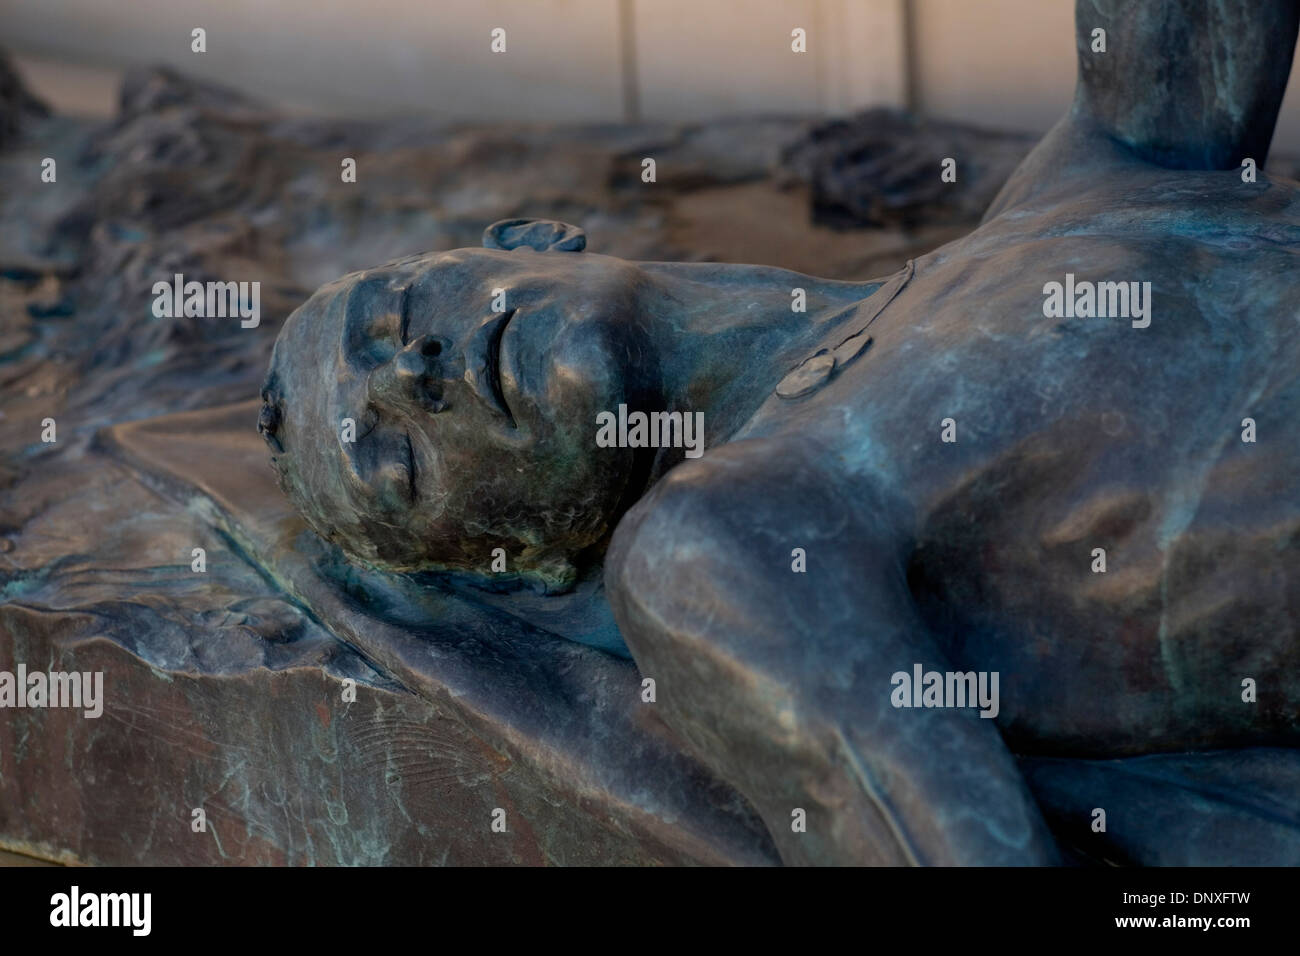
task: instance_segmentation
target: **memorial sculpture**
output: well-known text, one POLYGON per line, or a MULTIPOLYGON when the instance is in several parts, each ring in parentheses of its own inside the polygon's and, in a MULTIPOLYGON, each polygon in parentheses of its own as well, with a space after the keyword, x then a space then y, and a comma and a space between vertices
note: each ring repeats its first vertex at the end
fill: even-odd
POLYGON ((633 657, 668 723, 755 806, 786 863, 1055 863, 1059 853, 1012 754, 1092 758, 1296 745, 1300 728, 1300 494, 1299 186, 1262 172, 1292 58, 1300 7, 1286 0, 1230 8, 1215 2, 1124 4, 1078 0, 1079 81, 1074 106, 1009 179, 977 230, 877 282, 832 282, 760 266, 626 262, 587 251, 581 229, 549 221, 507 220, 488 227, 483 248, 412 257, 328 283, 286 322, 276 346, 258 420, 282 488, 314 529, 363 566, 530 594, 609 606, 616 626, 587 641, 633 657), (702 456, 689 456, 685 428, 703 414, 702 456), (619 441, 598 442, 598 430, 618 420, 619 441))
MULTIPOLYGON (((621 643, 606 600, 583 602, 591 581, 562 596, 499 595, 349 568, 313 536, 277 488, 252 421, 277 329, 319 282, 398 254, 477 243, 485 224, 521 209, 600 224, 600 246, 628 258, 688 259, 746 245, 767 207, 800 211, 804 200, 777 187, 767 164, 810 124, 794 119, 598 128, 501 124, 467 130, 413 117, 361 124, 337 119, 292 119, 220 87, 168 69, 138 69, 126 77, 117 116, 109 122, 37 114, 15 96, 18 136, 0 154, 6 181, 41 183, 41 189, 0 191, 0 407, 0 848, 47 859, 96 864, 765 864, 779 860, 760 820, 735 790, 702 765, 644 701, 633 661, 558 637, 621 643), (258 321, 229 309, 192 316, 174 306, 177 273, 188 283, 261 281, 258 321), (17 682, 51 670, 104 679, 99 706, 39 708, 11 692, 17 682), (680 230, 703 190, 732 212, 708 237, 680 230), (651 145, 664 165, 654 191, 640 187, 640 158, 651 145), (357 156, 361 184, 340 180, 340 151, 357 156)), ((934 247, 936 231, 861 233, 851 249, 795 217, 779 235, 803 240, 780 261, 829 255, 827 271, 867 275, 862 262, 934 247)), ((771 255, 772 238, 758 237, 753 259, 771 255)))

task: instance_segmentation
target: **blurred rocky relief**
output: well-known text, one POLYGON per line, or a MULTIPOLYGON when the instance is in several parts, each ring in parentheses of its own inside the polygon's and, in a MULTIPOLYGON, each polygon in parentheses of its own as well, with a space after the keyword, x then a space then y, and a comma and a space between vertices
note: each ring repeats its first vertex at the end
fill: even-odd
MULTIPOLYGON (((507 217, 552 218, 584 226, 591 250, 631 259, 735 261, 775 265, 830 278, 863 279, 889 274, 907 260, 969 231, 1036 137, 985 131, 881 108, 827 123, 795 118, 749 119, 703 125, 434 125, 420 120, 356 122, 288 117, 234 92, 162 68, 129 74, 122 88, 119 117, 105 124, 52 116, 0 59, 0 167, 10 188, 0 194, 4 393, 8 410, 0 429, 27 419, 13 403, 35 398, 43 417, 71 409, 79 434, 109 422, 210 405, 256 393, 279 322, 316 287, 343 274, 405 255, 477 245, 485 224, 507 217), (230 322, 152 316, 150 287, 177 272, 197 281, 261 280, 263 320, 255 335, 230 322), (946 156, 958 160, 960 189, 941 182, 936 171, 946 156), (57 183, 43 184, 38 175, 44 156, 57 158, 57 183), (356 158, 359 183, 340 181, 341 158, 356 158), (641 182, 641 158, 656 158, 657 183, 641 182)), ((5 434, 7 449, 30 445, 29 436, 5 434)), ((1286 175, 1297 165, 1284 159, 1271 165, 1286 175)))
MULTIPOLYGON (((351 122, 285 117, 234 92, 159 69, 128 75, 115 121, 96 123, 49 116, 6 65, 0 74, 2 166, 9 188, 0 199, 0 266, 4 271, 4 379, 8 425, 27 419, 10 402, 35 398, 44 418, 68 409, 79 433, 112 421, 205 406, 256 393, 279 322, 317 286, 343 274, 408 254, 477 245, 485 224, 506 217, 552 218, 583 225, 593 251, 634 259, 739 261, 778 265, 827 277, 863 279, 890 273, 905 261, 968 229, 1034 140, 921 122, 885 109, 822 125, 805 119, 757 119, 704 125, 436 126, 421 121, 351 122), (196 280, 261 280, 263 320, 255 335, 230 322, 152 316, 150 287, 177 272, 196 280), (932 171, 951 154, 972 182, 948 199, 932 171), (343 183, 339 174, 342 157, 357 159, 359 183, 343 183), (57 183, 39 182, 40 161, 57 158, 57 183), (657 183, 641 182, 641 158, 656 158, 657 183)), ((14 434, 8 448, 31 444, 14 434)))

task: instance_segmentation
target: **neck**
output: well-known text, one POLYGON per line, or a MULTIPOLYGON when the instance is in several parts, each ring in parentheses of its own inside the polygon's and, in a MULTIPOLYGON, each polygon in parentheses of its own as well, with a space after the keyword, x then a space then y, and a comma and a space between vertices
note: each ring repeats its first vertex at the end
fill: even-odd
POLYGON ((1300 9, 1295 0, 1251 0, 1226 4, 1220 0, 1148 0, 1116 2, 1109 0, 1077 0, 1075 21, 1080 73, 1074 109, 1143 159, 1166 167, 1189 169, 1235 169, 1248 157, 1263 167, 1292 63, 1300 9), (1105 52, 1094 51, 1094 30, 1105 30, 1105 52))
POLYGON ((725 442, 745 424, 786 373, 834 331, 853 322, 856 313, 851 307, 879 288, 881 282, 855 283, 819 279, 778 268, 704 263, 641 263, 650 280, 645 312, 653 316, 666 410, 703 411, 706 448, 725 442), (804 311, 793 309, 802 289, 804 311))

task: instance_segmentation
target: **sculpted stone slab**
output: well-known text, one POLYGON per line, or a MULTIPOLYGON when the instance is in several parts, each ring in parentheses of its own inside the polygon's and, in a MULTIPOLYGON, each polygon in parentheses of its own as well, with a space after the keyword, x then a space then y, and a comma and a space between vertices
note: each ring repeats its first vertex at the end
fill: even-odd
POLYGON ((0 845, 41 856, 86 863, 492 864, 765 864, 776 855, 745 801, 682 751, 681 744, 642 701, 631 663, 567 641, 492 608, 437 589, 421 588, 416 623, 408 599, 373 574, 338 575, 337 559, 316 545, 276 491, 249 422, 258 406, 246 403, 118 426, 98 436, 95 452, 69 475, 58 465, 50 482, 77 488, 76 497, 47 508, 40 524, 53 531, 87 509, 100 519, 75 546, 94 559, 33 578, 0 609, 0 672, 14 672, 22 661, 105 675, 104 710, 96 720, 67 709, 4 710, 0 725, 0 845), (206 572, 191 571, 190 549, 206 548, 206 572), (204 809, 210 829, 192 832, 191 810, 204 809), (489 829, 496 808, 506 810, 506 832, 489 829), (354 701, 345 700, 344 680, 356 681, 354 701), (69 807, 77 808, 79 827, 67 827, 69 807))

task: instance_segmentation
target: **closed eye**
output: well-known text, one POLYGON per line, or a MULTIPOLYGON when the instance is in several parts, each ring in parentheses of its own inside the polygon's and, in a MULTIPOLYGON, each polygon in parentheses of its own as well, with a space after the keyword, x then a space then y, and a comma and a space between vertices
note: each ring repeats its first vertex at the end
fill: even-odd
POLYGON ((355 442, 360 442, 371 434, 379 424, 379 416, 372 407, 368 406, 364 409, 360 422, 356 422, 356 426, 355 442))
POLYGON ((393 507, 398 500, 403 508, 416 501, 419 486, 417 457, 411 435, 404 429, 381 422, 370 428, 360 440, 342 443, 348 469, 361 492, 385 508, 393 507))

